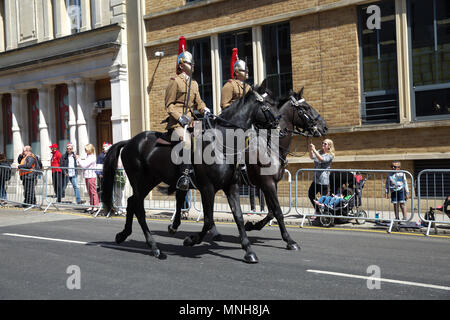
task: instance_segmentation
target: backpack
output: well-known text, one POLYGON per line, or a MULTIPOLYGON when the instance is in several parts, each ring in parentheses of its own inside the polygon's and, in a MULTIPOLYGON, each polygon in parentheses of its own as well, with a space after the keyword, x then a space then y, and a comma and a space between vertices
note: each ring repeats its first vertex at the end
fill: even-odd
POLYGON ((36 164, 34 169, 37 170, 42 170, 43 167, 42 164, 40 157, 37 155, 35 155, 36 161, 37 159, 36 164))

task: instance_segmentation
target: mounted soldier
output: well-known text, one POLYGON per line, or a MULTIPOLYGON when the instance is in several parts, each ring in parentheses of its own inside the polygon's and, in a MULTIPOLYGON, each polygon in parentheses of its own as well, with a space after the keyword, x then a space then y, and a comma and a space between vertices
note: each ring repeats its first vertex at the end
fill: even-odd
MULTIPOLYGON (((191 136, 189 131, 187 132, 187 128, 192 128, 195 117, 194 110, 198 110, 202 114, 210 111, 200 97, 198 85, 192 77, 194 66, 193 58, 191 53, 185 50, 185 38, 180 36, 179 47, 179 54, 177 60, 177 75, 171 78, 166 89, 165 98, 165 108, 169 116, 166 120, 167 124, 166 129, 171 135, 173 141, 182 141, 183 145, 183 152, 190 152, 191 146, 191 136)), ((176 187, 181 190, 189 190, 189 174, 193 169, 191 163, 182 163, 180 166, 182 174, 177 182, 176 187)))
POLYGON ((240 98, 245 94, 251 90, 251 86, 245 83, 248 78, 248 70, 245 61, 239 59, 237 54, 239 49, 233 48, 232 58, 231 63, 231 77, 223 87, 221 93, 221 108, 224 109, 240 98))

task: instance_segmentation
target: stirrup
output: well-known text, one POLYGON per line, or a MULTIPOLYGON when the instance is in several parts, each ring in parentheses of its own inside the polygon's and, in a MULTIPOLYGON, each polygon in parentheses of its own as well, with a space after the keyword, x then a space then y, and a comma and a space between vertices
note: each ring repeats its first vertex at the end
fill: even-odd
POLYGON ((176 184, 176 188, 183 191, 187 191, 189 190, 190 180, 188 175, 185 171, 182 176, 179 177, 176 184))

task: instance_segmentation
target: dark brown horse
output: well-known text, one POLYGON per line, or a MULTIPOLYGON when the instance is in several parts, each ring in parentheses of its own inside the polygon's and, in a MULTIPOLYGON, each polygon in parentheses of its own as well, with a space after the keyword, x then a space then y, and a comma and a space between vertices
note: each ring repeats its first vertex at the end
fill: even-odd
MULTIPOLYGON (((311 137, 316 137, 325 136, 328 130, 326 122, 315 109, 308 104, 303 97, 303 87, 298 93, 292 92, 288 98, 283 98, 279 100, 279 112, 281 116, 280 125, 279 149, 273 151, 278 155, 279 159, 275 173, 270 175, 262 174, 263 167, 257 164, 247 164, 248 175, 251 183, 261 189, 265 196, 269 211, 268 215, 264 219, 254 224, 248 221, 245 226, 246 231, 256 230, 260 230, 270 221, 275 217, 277 220, 283 240, 287 243, 287 249, 292 250, 299 250, 298 244, 292 240, 286 229, 282 212, 278 199, 277 192, 277 184, 282 179, 287 162, 287 158, 294 133, 295 134, 311 137)), ((184 198, 177 198, 177 209, 173 223, 169 227, 169 233, 175 233, 180 224, 181 208, 184 198)), ((214 223, 211 229, 211 233, 214 239, 220 239, 220 236, 214 223)))

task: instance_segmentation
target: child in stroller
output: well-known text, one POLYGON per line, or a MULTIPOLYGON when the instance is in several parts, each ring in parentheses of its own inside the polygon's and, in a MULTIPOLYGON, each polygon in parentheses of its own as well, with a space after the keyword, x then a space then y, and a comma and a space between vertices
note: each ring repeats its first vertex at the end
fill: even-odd
MULTIPOLYGON (((329 227, 333 226, 338 218, 330 217, 331 216, 344 216, 354 218, 362 217, 366 219, 367 213, 358 207, 361 205, 361 193, 365 183, 366 179, 359 175, 355 175, 355 179, 354 188, 344 187, 342 191, 330 196, 323 196, 318 200, 315 201, 316 207, 318 208, 321 215, 319 220, 322 226, 329 227)), ((355 219, 357 224, 365 224, 365 219, 355 219)), ((347 221, 348 219, 343 219, 347 221)))

